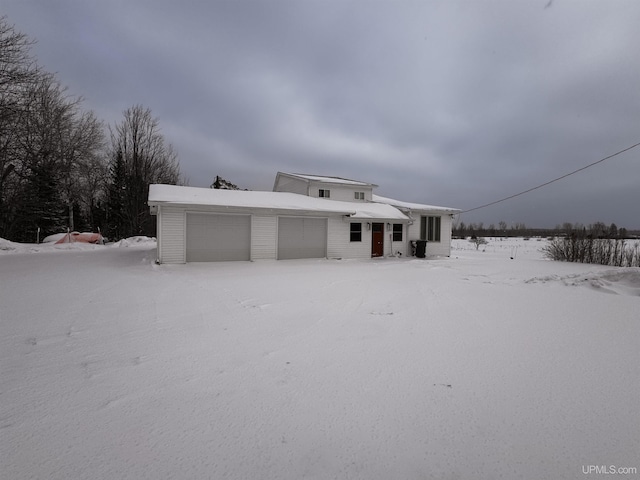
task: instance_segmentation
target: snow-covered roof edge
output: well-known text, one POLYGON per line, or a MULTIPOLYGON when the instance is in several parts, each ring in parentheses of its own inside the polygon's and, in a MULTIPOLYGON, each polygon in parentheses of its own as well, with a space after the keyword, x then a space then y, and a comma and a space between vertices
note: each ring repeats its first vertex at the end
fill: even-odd
POLYGON ((306 174, 283 172, 278 172, 277 176, 278 175, 283 175, 301 179, 309 181, 315 181, 325 183, 345 185, 358 186, 369 187, 373 188, 378 186, 378 185, 367 182, 331 176, 327 176, 306 174))
POLYGON ((399 209, 387 204, 365 203, 337 201, 286 192, 222 190, 197 187, 190 187, 171 185, 151 184, 149 190, 148 205, 153 206, 161 204, 212 206, 230 208, 265 209, 345 215, 362 219, 370 219, 410 220, 399 209))
POLYGON ((373 194, 372 199, 373 202, 390 205, 401 209, 414 210, 429 211, 444 212, 442 213, 456 214, 461 212, 461 210, 455 208, 413 203, 401 201, 377 195, 373 194))

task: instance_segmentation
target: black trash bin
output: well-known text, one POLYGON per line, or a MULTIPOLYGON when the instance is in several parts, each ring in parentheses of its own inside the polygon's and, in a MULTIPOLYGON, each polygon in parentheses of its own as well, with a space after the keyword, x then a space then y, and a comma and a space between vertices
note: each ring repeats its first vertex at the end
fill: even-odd
POLYGON ((421 258, 425 258, 426 254, 426 247, 427 241, 425 240, 417 240, 416 245, 416 254, 415 252, 416 257, 421 258))

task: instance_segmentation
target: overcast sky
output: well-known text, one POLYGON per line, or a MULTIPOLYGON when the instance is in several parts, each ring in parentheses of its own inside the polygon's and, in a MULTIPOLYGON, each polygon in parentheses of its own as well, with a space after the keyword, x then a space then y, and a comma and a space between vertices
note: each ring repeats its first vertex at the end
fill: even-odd
MULTIPOLYGON (((179 0, 2 0, 0 11, 20 31, 38 41, 32 52, 45 69, 56 73, 71 94, 85 97, 84 106, 110 125, 121 120, 123 110, 140 103, 158 117, 164 138, 176 148, 182 169, 192 186, 209 186, 217 174, 247 189, 271 190, 277 171, 339 176, 378 184, 375 193, 402 200, 468 209, 523 191, 586 165, 640 141, 640 0, 464 0, 342 0, 179 0)), ((530 226, 552 227, 563 222, 615 222, 619 227, 640 228, 640 147, 563 180, 499 205, 461 215, 464 222, 523 222, 530 226)))

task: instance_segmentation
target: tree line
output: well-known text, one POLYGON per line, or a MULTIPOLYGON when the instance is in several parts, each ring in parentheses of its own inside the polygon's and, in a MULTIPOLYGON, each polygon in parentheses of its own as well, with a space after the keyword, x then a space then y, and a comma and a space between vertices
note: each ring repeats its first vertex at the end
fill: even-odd
POLYGON ((71 95, 52 73, 44 71, 30 53, 33 41, 15 29, 4 16, 0 19, 0 238, 21 242, 33 242, 50 234, 71 230, 86 231, 100 231, 109 238, 118 239, 135 235, 155 235, 155 224, 146 205, 149 183, 183 183, 177 154, 160 133, 159 123, 148 108, 136 104, 124 111, 122 121, 114 126, 105 126, 92 111, 82 110, 82 98, 71 95))
POLYGON ((614 223, 607 225, 601 222, 597 222, 593 224, 585 225, 578 223, 574 223, 566 222, 553 228, 529 228, 523 223, 515 223, 509 226, 506 222, 502 221, 497 224, 499 225, 492 224, 485 226, 482 222, 465 224, 462 220, 453 225, 452 230, 452 235, 457 238, 476 237, 562 237, 574 235, 578 235, 583 237, 620 239, 631 238, 636 238, 640 232, 630 231, 623 227, 619 227, 614 223))

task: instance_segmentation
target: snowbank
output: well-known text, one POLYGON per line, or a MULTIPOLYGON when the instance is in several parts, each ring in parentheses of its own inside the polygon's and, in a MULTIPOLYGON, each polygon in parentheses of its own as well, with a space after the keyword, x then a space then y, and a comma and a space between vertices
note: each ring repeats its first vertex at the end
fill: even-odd
POLYGON ((131 247, 133 246, 145 248, 150 248, 155 247, 157 239, 143 236, 137 236, 128 238, 114 243, 102 245, 79 242, 56 244, 55 242, 62 238, 67 234, 57 234, 47 237, 41 244, 29 244, 13 242, 0 238, 0 256, 4 253, 34 253, 58 251, 97 250, 107 247, 131 247))
POLYGON ((113 247, 122 248, 127 248, 132 246, 149 247, 155 247, 156 243, 156 239, 154 238, 143 236, 135 236, 125 239, 121 240, 112 244, 113 247))
POLYGON ((19 244, 12 242, 2 238, 0 238, 0 252, 4 252, 13 251, 19 248, 19 244))

